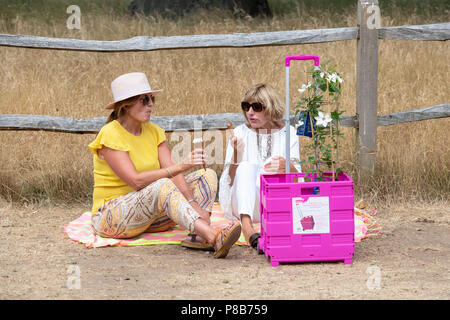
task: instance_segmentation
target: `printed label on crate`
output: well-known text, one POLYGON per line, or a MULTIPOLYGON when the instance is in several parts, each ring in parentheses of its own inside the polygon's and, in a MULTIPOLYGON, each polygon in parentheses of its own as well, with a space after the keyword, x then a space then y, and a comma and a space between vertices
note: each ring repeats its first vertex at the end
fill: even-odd
POLYGON ((292 199, 293 234, 330 233, 329 206, 329 197, 311 197, 307 198, 301 197, 293 198, 292 199))

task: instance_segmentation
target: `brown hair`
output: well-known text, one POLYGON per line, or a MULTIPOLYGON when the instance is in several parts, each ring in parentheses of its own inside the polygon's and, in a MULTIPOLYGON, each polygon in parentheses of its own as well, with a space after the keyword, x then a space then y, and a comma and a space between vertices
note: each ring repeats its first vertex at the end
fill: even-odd
POLYGON ((114 109, 107 119, 106 123, 108 123, 114 120, 116 120, 120 117, 125 113, 124 108, 131 105, 135 104, 138 100, 140 96, 141 95, 137 95, 121 101, 116 102, 114 105, 114 109))
MULTIPOLYGON (((266 116, 273 122, 279 121, 283 119, 284 111, 284 105, 280 97, 276 91, 271 85, 265 83, 261 83, 252 87, 246 92, 242 101, 247 102, 255 101, 263 104, 265 107, 264 111, 266 116)), ((244 116, 248 122, 248 120, 244 111, 243 112, 244 116)))

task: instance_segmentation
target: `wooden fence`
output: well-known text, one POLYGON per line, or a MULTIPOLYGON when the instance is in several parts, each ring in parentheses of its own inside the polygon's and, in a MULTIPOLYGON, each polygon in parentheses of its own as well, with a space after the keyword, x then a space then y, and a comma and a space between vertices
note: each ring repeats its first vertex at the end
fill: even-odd
MULTIPOLYGON (((375 9, 378 5, 378 0, 358 0, 358 27, 272 32, 178 36, 162 37, 154 37, 140 36, 118 41, 102 41, 54 38, 20 35, 0 34, 0 46, 47 49, 106 52, 143 51, 194 48, 229 47, 246 47, 302 44, 349 40, 357 39, 356 84, 356 115, 345 115, 341 125, 356 128, 356 161, 358 172, 358 180, 362 183, 374 173, 376 153, 377 127, 407 122, 450 117, 450 103, 378 116, 377 112, 378 98, 377 92, 378 70, 378 40, 389 40, 446 41, 450 39, 450 22, 424 25, 387 27, 373 27, 375 9)), ((93 133, 98 131, 105 122, 106 118, 77 119, 37 115, 9 115, 0 115, 0 130, 39 130, 74 133, 93 133)), ((201 123, 202 130, 217 129, 225 129, 230 120, 237 125, 244 122, 243 115, 234 113, 189 115, 181 117, 152 117, 152 121, 168 131, 185 130, 194 130, 194 123, 201 123)), ((291 115, 291 124, 294 120, 294 115, 291 115)))

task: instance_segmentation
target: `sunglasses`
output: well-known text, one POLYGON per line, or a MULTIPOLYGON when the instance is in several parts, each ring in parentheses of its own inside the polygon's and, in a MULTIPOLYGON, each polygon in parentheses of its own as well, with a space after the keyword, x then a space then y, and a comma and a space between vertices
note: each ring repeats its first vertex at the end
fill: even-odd
POLYGON ((151 98, 152 101, 152 104, 156 103, 155 102, 155 97, 151 95, 144 95, 140 100, 143 105, 143 106, 147 106, 149 103, 151 98))
POLYGON ((256 112, 261 112, 265 107, 262 103, 256 102, 251 104, 247 102, 243 101, 242 103, 241 101, 241 106, 243 111, 248 112, 250 109, 251 108, 256 112))

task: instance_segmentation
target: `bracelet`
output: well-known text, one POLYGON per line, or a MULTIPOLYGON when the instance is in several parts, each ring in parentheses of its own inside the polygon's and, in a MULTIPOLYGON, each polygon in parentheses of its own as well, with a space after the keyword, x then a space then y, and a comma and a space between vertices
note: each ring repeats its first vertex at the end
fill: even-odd
POLYGON ((197 200, 195 197, 187 201, 189 203, 193 202, 197 202, 197 200))
POLYGON ((174 177, 168 168, 168 167, 163 168, 166 170, 169 175, 170 178, 174 178, 174 177))

